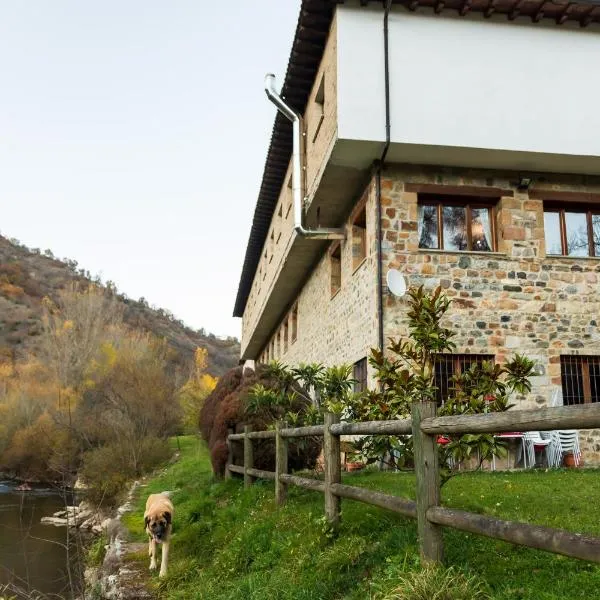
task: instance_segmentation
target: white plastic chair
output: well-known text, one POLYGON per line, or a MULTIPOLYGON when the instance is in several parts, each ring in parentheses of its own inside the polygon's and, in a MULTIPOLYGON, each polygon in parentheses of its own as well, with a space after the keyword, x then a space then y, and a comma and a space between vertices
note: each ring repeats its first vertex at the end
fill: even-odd
POLYGON ((541 433, 542 438, 550 441, 547 450, 548 467, 561 467, 563 463, 563 455, 560 438, 557 431, 545 431, 541 433))
POLYGON ((535 467, 535 457, 536 449, 546 453, 546 461, 549 466, 551 463, 551 452, 550 447, 552 444, 552 439, 542 439, 539 431, 532 431, 528 432, 523 432, 523 438, 525 447, 524 460, 524 465, 527 469, 529 464, 531 468, 535 467))
MULTIPOLYGON (((580 449, 577 430, 558 430, 557 433, 560 439, 561 453, 563 456, 568 453, 572 453, 574 457, 575 465, 579 466, 581 459, 581 451, 580 449)), ((562 456, 561 461, 562 463, 562 456)))

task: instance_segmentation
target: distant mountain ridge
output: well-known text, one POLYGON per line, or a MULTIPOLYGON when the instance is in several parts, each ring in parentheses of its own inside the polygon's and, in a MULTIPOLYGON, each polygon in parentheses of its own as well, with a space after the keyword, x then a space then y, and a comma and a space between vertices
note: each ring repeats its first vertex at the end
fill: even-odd
MULTIPOLYGON (((20 358, 30 351, 35 353, 37 339, 42 329, 42 301, 45 296, 56 301, 59 292, 73 283, 94 283, 106 288, 115 289, 111 282, 102 283, 97 279, 93 279, 89 271, 79 268, 76 261, 68 259, 61 260, 53 256, 50 250, 29 249, 18 241, 0 235, 0 355, 20 358)), ((202 329, 193 330, 164 309, 150 307, 144 299, 133 300, 116 291, 116 297, 124 304, 124 321, 132 328, 150 332, 160 338, 165 338, 171 347, 178 352, 183 363, 191 360, 197 347, 205 347, 208 352, 208 372, 217 377, 238 363, 240 349, 238 340, 232 337, 220 338, 202 329)))

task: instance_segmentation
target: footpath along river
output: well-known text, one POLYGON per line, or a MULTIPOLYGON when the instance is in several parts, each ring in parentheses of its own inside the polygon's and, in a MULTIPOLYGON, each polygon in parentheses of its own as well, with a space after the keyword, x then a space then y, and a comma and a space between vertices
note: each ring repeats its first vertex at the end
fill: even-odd
MULTIPOLYGON (((27 590, 39 592, 51 598, 62 598, 69 599, 76 596, 81 580, 81 553, 78 549, 73 536, 67 550, 67 528, 41 524, 40 517, 49 516, 65 507, 64 497, 60 491, 51 487, 32 484, 29 491, 17 491, 17 483, 0 479, 0 584, 11 583, 27 590)), ((72 505, 72 496, 67 499, 72 505)))

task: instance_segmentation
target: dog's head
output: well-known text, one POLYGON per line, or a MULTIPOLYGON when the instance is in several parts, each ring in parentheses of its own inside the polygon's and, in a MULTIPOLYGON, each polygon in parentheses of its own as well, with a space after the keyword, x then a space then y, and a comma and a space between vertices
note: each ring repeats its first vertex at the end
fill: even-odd
POLYGON ((163 542, 167 537, 171 523, 172 516, 170 512, 166 511, 159 512, 153 512, 145 516, 145 527, 147 532, 157 542, 163 542))

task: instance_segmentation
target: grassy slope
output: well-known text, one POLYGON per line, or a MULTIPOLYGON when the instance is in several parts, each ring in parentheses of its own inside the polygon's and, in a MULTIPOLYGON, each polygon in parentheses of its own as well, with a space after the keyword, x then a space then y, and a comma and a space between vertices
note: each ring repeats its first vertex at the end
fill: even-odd
MULTIPOLYGON (((390 590, 401 574, 419 567, 415 523, 379 509, 351 501, 343 501, 341 537, 329 540, 324 529, 322 495, 292 487, 286 507, 276 510, 272 483, 261 482, 245 491, 240 481, 213 482, 207 452, 199 442, 190 437, 182 439, 182 459, 143 489, 135 511, 125 518, 135 538, 142 540, 143 506, 147 493, 173 489, 176 514, 169 577, 159 585, 161 597, 183 599, 327 599, 332 598, 365 599, 390 590)), ((595 510, 600 490, 600 472, 574 471, 464 474, 453 479, 442 488, 446 505, 508 518, 600 535, 600 523, 595 510)), ((494 600, 597 599, 600 587, 600 567, 598 566, 447 529, 445 535, 447 562, 470 574, 478 574, 490 584, 494 600)), ((406 496, 414 496, 414 479, 408 474, 366 472, 345 476, 354 484, 406 496)))

